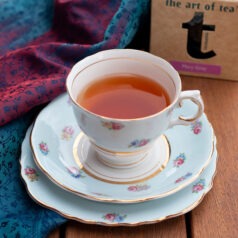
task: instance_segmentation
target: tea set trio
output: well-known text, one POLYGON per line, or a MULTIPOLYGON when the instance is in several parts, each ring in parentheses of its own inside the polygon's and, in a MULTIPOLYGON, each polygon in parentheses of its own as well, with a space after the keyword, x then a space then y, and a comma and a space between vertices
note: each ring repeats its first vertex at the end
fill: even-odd
POLYGON ((217 158, 216 139, 213 129, 204 111, 204 105, 199 90, 182 91, 181 79, 177 71, 164 59, 146 52, 128 49, 113 49, 99 52, 80 61, 72 69, 67 78, 66 83, 67 92, 59 96, 40 112, 33 125, 29 128, 22 145, 21 164, 21 174, 26 184, 27 189, 32 198, 40 204, 59 213, 65 217, 86 223, 115 226, 133 226, 157 222, 186 213, 197 206, 211 189, 216 169, 217 158))

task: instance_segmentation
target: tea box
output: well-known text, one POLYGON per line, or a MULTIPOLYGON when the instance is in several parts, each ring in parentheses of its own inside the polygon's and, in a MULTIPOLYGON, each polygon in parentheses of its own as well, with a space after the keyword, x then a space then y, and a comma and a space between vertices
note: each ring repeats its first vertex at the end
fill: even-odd
POLYGON ((222 0, 210 1, 206 0, 202 1, 190 0, 152 0, 151 5, 151 25, 150 48, 150 52, 163 58, 170 62, 180 74, 234 80, 238 80, 238 0, 229 1, 222 0))

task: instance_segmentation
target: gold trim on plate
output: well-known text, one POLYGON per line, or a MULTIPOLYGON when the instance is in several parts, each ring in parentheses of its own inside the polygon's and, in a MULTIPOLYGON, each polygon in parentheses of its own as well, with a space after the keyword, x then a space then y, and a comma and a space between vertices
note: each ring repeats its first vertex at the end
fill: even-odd
MULTIPOLYGON (((188 185, 193 181, 197 179, 206 168, 210 162, 215 148, 214 141, 215 143, 215 137, 213 128, 210 122, 206 122, 209 124, 212 130, 212 146, 210 154, 206 162, 201 170, 194 176, 189 180, 189 178, 184 184, 177 187, 165 193, 159 194, 160 195, 149 196, 145 198, 141 199, 116 199, 104 198, 100 198, 97 196, 90 195, 77 191, 74 190, 64 185, 60 182, 56 180, 46 171, 37 158, 35 153, 34 151, 34 147, 32 141, 32 133, 35 125, 34 124, 30 135, 30 146, 32 151, 33 157, 34 160, 36 164, 47 177, 57 185, 58 185, 64 189, 82 197, 92 200, 97 201, 107 202, 116 203, 131 203, 142 202, 151 200, 156 199, 170 195, 180 190, 188 185)), ((205 112, 204 115, 206 115, 205 112)))
MULTIPOLYGON (((76 137, 74 144, 73 145, 73 154, 75 162, 76 162, 80 169, 81 169, 86 173, 92 177, 93 177, 98 180, 108 183, 117 184, 131 184, 135 183, 142 182, 149 179, 153 177, 163 170, 166 166, 170 158, 171 151, 171 147, 168 140, 166 136, 162 135, 163 140, 166 142, 167 146, 166 145, 167 153, 166 158, 163 164, 154 172, 152 174, 146 175, 147 174, 157 166, 160 162, 158 162, 154 168, 150 169, 150 171, 147 171, 143 178, 138 179, 128 178, 131 181, 120 181, 122 182, 117 181, 113 181, 113 179, 121 179, 118 177, 108 177, 108 179, 98 176, 89 171, 83 164, 78 154, 78 146, 80 141, 84 135, 82 132, 76 137)), ((88 163, 87 165, 91 170, 100 175, 100 173, 100 172, 94 170, 88 163)), ((141 176, 143 176, 143 174, 138 175, 141 176)), ((104 176, 102 173, 101 175, 104 176)), ((101 162, 102 164, 104 163, 102 162, 101 162)))
POLYGON ((20 160, 21 170, 21 176, 26 187, 27 192, 32 199, 40 205, 46 208, 56 212, 65 218, 73 220, 87 224, 93 224, 107 226, 115 227, 122 226, 126 226, 130 227, 148 224, 158 223, 159 222, 182 215, 190 211, 200 204, 208 192, 212 189, 215 176, 217 172, 217 169, 218 153, 215 159, 216 160, 215 169, 214 173, 210 181, 209 186, 206 191, 202 194, 201 198, 200 198, 192 204, 183 209, 179 212, 173 214, 147 221, 139 222, 135 222, 125 223, 127 222, 119 223, 107 223, 105 222, 86 219, 81 218, 73 216, 70 215, 46 204, 39 199, 34 196, 29 189, 29 187, 25 180, 22 172, 23 170, 22 160, 20 160))

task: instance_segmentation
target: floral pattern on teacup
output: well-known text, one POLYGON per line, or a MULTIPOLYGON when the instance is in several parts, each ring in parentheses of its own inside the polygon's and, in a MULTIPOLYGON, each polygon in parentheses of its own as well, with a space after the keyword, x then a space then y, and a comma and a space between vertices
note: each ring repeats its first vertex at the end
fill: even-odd
POLYGON ((118 223, 123 222, 127 215, 121 215, 117 213, 109 213, 105 214, 102 218, 105 220, 112 222, 118 223))
POLYGON ((142 147, 146 145, 150 142, 150 139, 143 139, 139 140, 137 139, 133 141, 129 144, 128 148, 129 146, 129 148, 132 147, 142 147))
POLYGON ((128 191, 133 192, 138 192, 149 189, 151 187, 149 185, 145 184, 139 184, 135 185, 132 185, 127 188, 128 191))
POLYGON ((205 187, 205 179, 200 179, 198 182, 193 185, 192 189, 192 193, 198 193, 204 189, 205 187))
POLYGON ((179 168, 182 164, 183 165, 186 159, 185 153, 180 153, 179 156, 177 156, 175 160, 173 162, 174 167, 175 167, 179 168))
POLYGON ((111 122, 106 121, 102 121, 101 123, 103 127, 105 127, 110 130, 120 130, 125 127, 122 123, 110 121, 111 122))
POLYGON ((49 153, 49 149, 47 143, 46 143, 42 141, 39 145, 39 148, 41 152, 43 155, 47 155, 49 153))
POLYGON ((37 181, 39 176, 37 172, 34 168, 27 166, 24 170, 25 174, 31 182, 37 181))
POLYGON ((61 137, 63 140, 67 140, 67 141, 71 139, 74 133, 74 130, 72 126, 67 126, 63 128, 62 132, 61 137))
POLYGON ((188 172, 188 173, 183 176, 182 176, 174 181, 176 182, 174 183, 178 183, 183 181, 192 176, 192 173, 188 172))
POLYGON ((72 167, 68 167, 67 170, 72 177, 77 178, 83 178, 86 176, 84 176, 82 171, 77 168, 73 166, 72 167))
POLYGON ((195 121, 192 125, 191 130, 192 128, 193 133, 197 135, 201 133, 202 129, 202 122, 200 121, 195 121))

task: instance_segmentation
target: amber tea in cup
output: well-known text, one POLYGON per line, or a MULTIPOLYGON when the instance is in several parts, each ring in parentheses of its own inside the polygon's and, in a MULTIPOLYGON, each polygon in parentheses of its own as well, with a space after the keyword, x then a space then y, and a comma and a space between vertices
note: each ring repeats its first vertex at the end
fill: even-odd
POLYGON ((85 87, 80 93, 77 98, 77 103, 79 104, 89 111, 101 116, 120 119, 132 119, 146 117, 152 115, 161 111, 170 104, 169 96, 165 89, 157 82, 147 77, 134 74, 115 74, 97 79, 93 82, 85 87))
POLYGON ((109 166, 117 168, 129 168, 139 164, 143 161, 164 132, 171 127, 178 125, 189 125, 203 114, 204 106, 199 90, 182 91, 181 79, 178 73, 168 62, 161 58, 146 52, 129 49, 114 49, 99 52, 80 61, 71 69, 66 81, 66 85, 68 93, 73 103, 73 109, 76 121, 85 137, 89 140, 92 150, 97 152, 98 156, 98 160, 109 166), (177 108, 182 106, 184 100, 191 100, 198 108, 190 115, 178 115, 174 113, 177 108))

